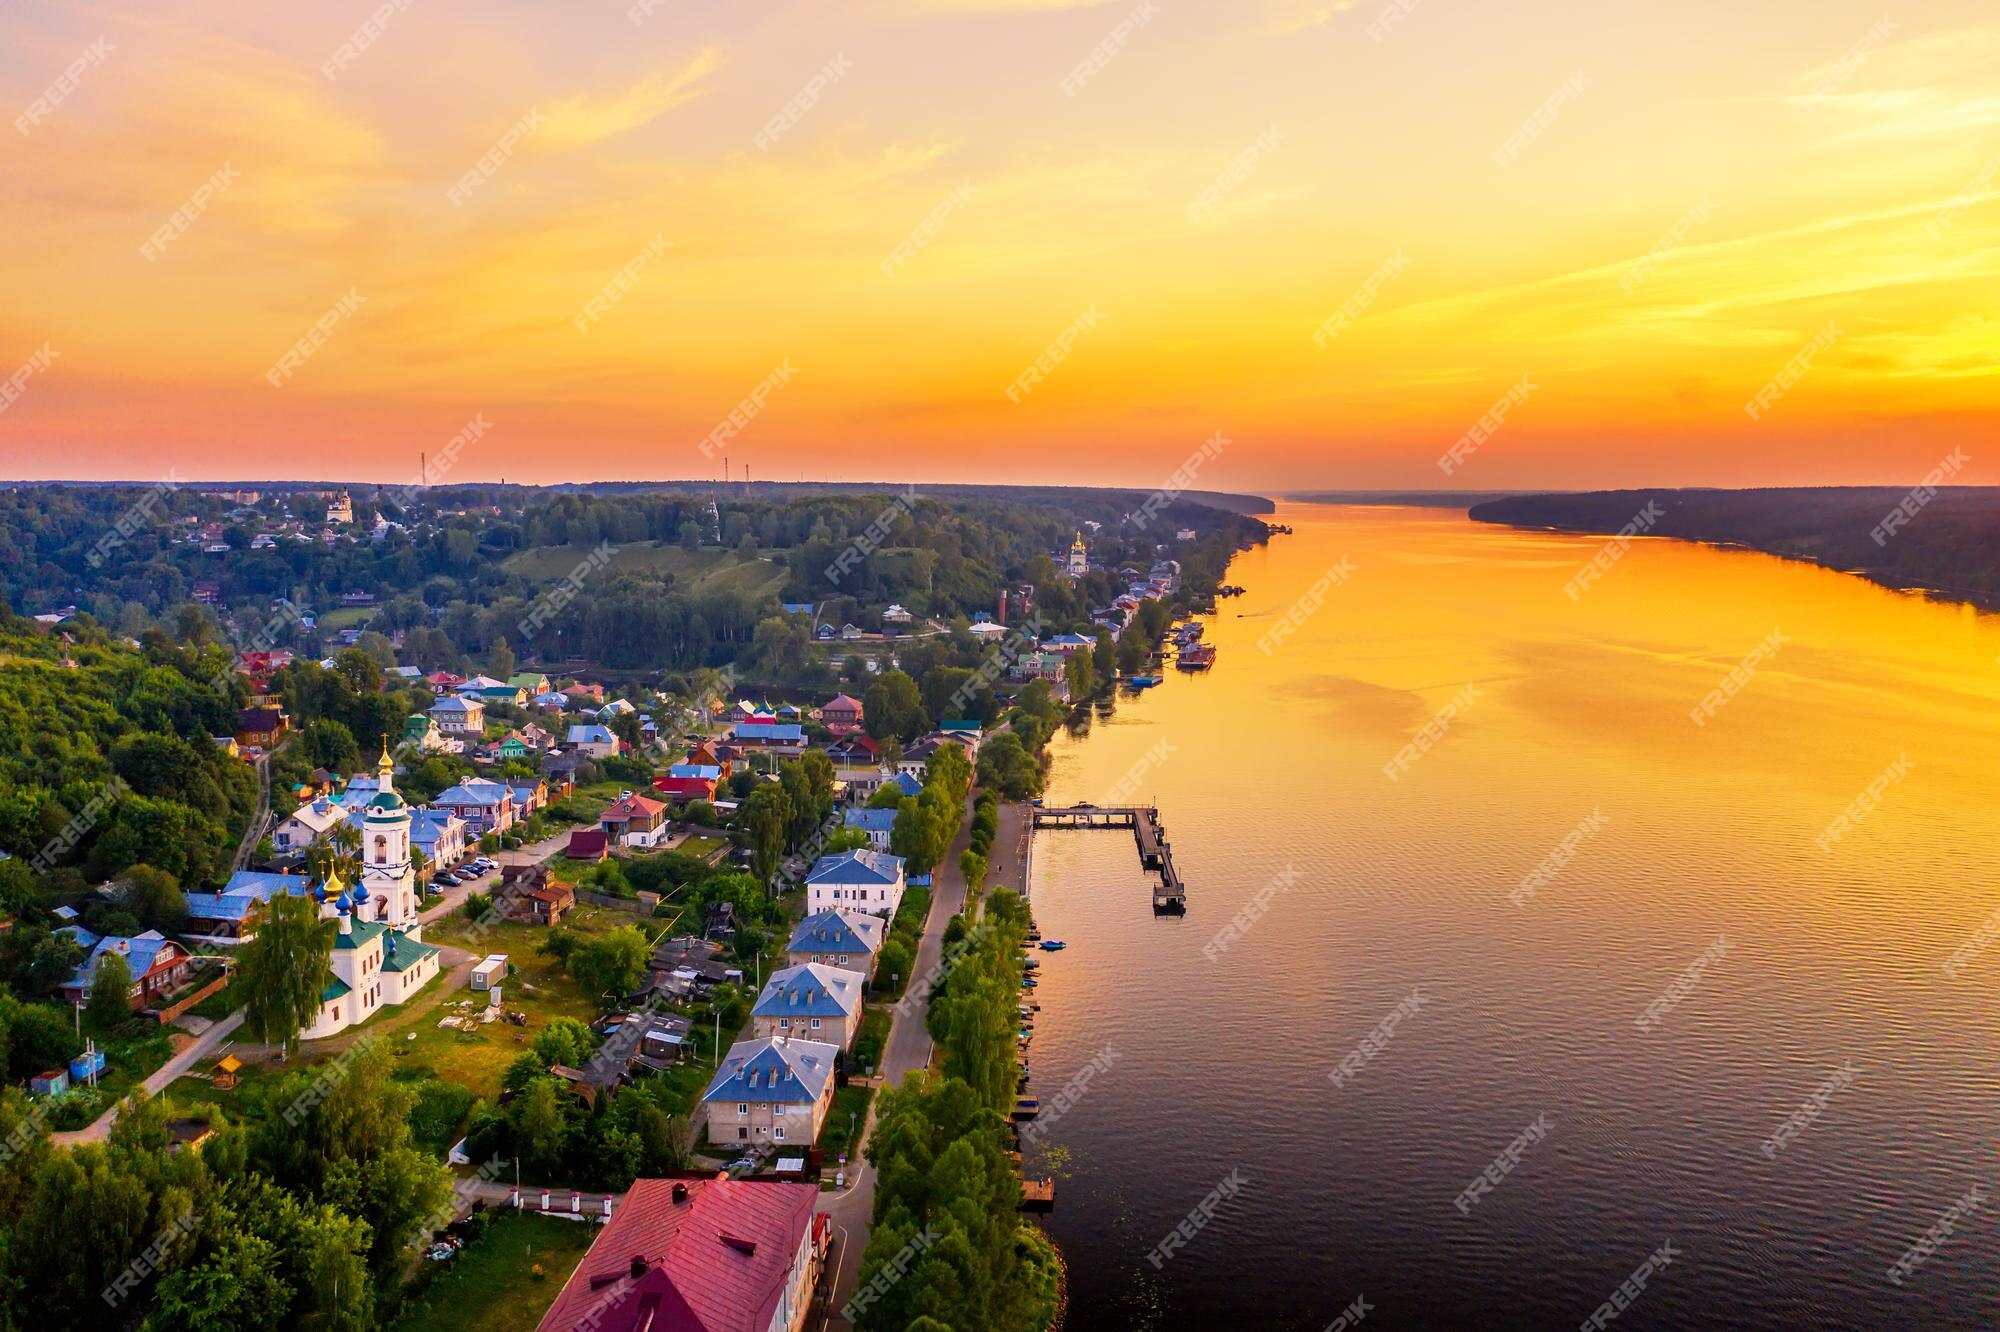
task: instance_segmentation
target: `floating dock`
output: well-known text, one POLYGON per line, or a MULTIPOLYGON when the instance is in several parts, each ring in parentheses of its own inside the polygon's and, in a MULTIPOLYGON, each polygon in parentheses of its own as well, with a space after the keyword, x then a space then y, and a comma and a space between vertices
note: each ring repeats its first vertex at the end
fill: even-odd
POLYGON ((1163 914, 1183 914, 1186 909, 1186 889, 1175 868, 1170 843, 1165 836, 1157 807, 1104 807, 1083 804, 1057 808, 1034 807, 1032 824, 1033 828, 1075 829, 1132 828, 1141 864, 1145 869, 1159 872, 1160 882, 1153 892, 1153 910, 1163 914))

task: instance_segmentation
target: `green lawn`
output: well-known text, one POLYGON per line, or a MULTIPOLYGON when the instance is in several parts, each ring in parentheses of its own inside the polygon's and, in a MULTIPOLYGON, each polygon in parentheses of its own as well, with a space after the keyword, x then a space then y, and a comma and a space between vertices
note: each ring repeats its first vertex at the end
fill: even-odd
POLYGON ((392 1324, 392 1332, 456 1332, 470 1327, 482 1332, 532 1332, 599 1232, 598 1225, 524 1213, 498 1213, 485 1233, 454 1258, 392 1324), (538 1279, 533 1272, 538 1265, 543 1273, 538 1279))
POLYGON ((707 857, 719 850, 724 850, 730 845, 727 839, 718 836, 700 835, 691 835, 670 849, 691 855, 707 857))
POLYGON ((873 1089, 851 1085, 837 1089, 823 1126, 818 1145, 828 1172, 836 1167, 839 1154, 846 1152, 853 1156, 853 1137, 859 1135, 866 1121, 868 1105, 873 1089))
MULTIPOLYGON (((504 1008, 526 1014, 526 1027, 498 1021, 469 1030, 439 1027, 440 1018, 463 1011, 457 1005, 470 1000, 474 1014, 485 1005, 484 993, 436 981, 413 1002, 426 1008, 413 1024, 396 1032, 391 1044, 402 1070, 412 1077, 425 1070, 491 1101, 496 1100, 505 1068, 552 1018, 565 1015, 588 1023, 598 1015, 596 1005, 587 1001, 559 963, 537 951, 546 929, 520 922, 500 922, 475 938, 464 916, 455 915, 426 927, 426 941, 463 948, 480 954, 503 953, 509 957, 509 973, 502 983, 504 1008)), ((584 906, 572 916, 579 933, 600 932, 630 919, 609 910, 584 906)))
POLYGON ((318 617, 317 624, 322 631, 330 632, 361 626, 373 618, 379 608, 373 607, 344 607, 329 611, 325 614, 318 617))
POLYGON ((879 1066, 893 1020, 888 1009, 878 1007, 865 1010, 861 1030, 856 1042, 849 1067, 865 1073, 879 1066))

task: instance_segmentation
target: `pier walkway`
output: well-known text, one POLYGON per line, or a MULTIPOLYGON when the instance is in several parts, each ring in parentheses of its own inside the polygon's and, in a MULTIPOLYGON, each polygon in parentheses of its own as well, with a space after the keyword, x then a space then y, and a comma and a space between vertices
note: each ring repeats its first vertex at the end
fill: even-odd
POLYGON ((1102 807, 1088 804, 1064 807, 1035 807, 1031 826, 1035 828, 1069 829, 1130 828, 1133 832, 1140 860, 1145 869, 1158 871, 1161 882, 1152 895, 1155 912, 1180 914, 1186 910, 1186 888, 1175 867, 1171 848, 1156 806, 1132 807, 1102 807))

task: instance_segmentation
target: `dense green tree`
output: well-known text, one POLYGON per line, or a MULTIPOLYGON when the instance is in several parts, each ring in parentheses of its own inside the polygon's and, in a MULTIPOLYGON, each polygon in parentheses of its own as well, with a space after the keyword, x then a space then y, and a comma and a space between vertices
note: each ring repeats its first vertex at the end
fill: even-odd
POLYGON ((900 670, 887 670, 878 677, 864 695, 863 725, 870 736, 879 740, 893 737, 904 744, 925 733, 930 724, 916 682, 900 670))
POLYGON ((335 922, 320 918, 318 904, 311 898, 277 894, 266 904, 256 936, 238 951, 238 985, 246 1006, 245 1026, 260 1040, 289 1052, 297 1048, 300 1033, 318 1013, 331 972, 330 961, 337 930, 335 922))
POLYGON ((305 757, 313 765, 337 773, 351 773, 359 767, 360 749, 354 735, 342 721, 332 718, 319 718, 303 727, 301 742, 305 757))
POLYGON ((93 1028, 101 1034, 107 1034, 131 1019, 132 1012, 129 994, 132 983, 130 967, 123 956, 113 951, 107 951, 99 957, 91 974, 91 986, 87 1009, 87 1016, 93 1028))
POLYGON ((635 926, 624 926, 605 933, 584 939, 575 946, 568 960, 568 970, 586 995, 606 1007, 614 1005, 638 989, 645 976, 651 948, 644 933, 635 926))

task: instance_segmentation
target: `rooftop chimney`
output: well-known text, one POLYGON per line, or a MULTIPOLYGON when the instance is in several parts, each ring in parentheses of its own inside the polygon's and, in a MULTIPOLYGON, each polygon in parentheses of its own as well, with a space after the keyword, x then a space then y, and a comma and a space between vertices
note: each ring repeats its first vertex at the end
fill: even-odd
POLYGON ((630 1258, 629 1275, 635 1280, 641 1278, 646 1274, 648 1263, 642 1255, 635 1254, 630 1258))
POLYGON ((677 1204, 682 1204, 687 1202, 689 1198, 689 1190, 686 1183, 677 1181, 672 1186, 672 1199, 677 1204))

